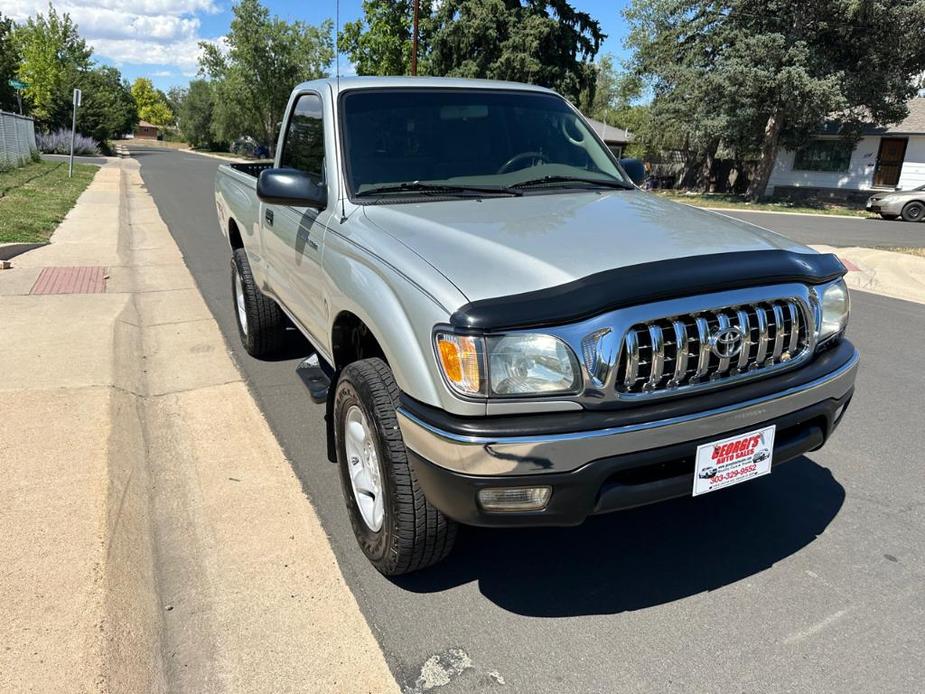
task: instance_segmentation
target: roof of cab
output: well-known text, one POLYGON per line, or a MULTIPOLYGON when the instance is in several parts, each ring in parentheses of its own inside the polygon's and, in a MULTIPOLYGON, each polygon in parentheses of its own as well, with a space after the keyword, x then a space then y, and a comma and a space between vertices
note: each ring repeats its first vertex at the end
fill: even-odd
POLYGON ((380 77, 374 76, 352 76, 339 78, 333 77, 300 83, 296 89, 318 89, 328 84, 334 94, 355 89, 382 88, 406 88, 410 87, 427 88, 444 88, 513 89, 533 91, 554 94, 554 91, 544 87, 516 82, 479 79, 411 76, 380 77))

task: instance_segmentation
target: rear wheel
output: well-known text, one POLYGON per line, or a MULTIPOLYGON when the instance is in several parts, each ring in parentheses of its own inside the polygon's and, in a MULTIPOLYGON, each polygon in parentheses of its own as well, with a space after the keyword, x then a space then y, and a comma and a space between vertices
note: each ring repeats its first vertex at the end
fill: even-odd
POLYGON ((236 319, 242 344, 250 355, 258 358, 270 355, 282 346, 285 335, 285 319, 277 304, 271 299, 260 292, 254 281, 246 254, 242 248, 233 251, 231 266, 231 279, 236 319))
POLYGON ((917 222, 922 220, 925 215, 925 203, 918 201, 912 201, 904 206, 902 213, 902 218, 908 222, 917 222))
POLYGON ((384 575, 400 575, 428 567, 440 561, 451 552, 458 526, 427 501, 417 481, 399 430, 396 412, 399 391, 389 368, 380 358, 352 362, 342 372, 335 391, 334 414, 338 460, 344 497, 355 536, 360 547, 372 564, 384 575))

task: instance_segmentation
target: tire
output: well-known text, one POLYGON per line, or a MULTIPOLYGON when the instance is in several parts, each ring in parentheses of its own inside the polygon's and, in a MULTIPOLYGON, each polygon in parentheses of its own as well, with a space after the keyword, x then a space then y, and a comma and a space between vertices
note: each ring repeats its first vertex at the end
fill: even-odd
POLYGON ((244 248, 233 251, 231 263, 231 281, 236 320, 241 341, 248 354, 258 358, 268 356, 279 350, 283 343, 285 335, 285 318, 278 306, 274 301, 260 292, 254 281, 244 248))
POLYGON ((895 214, 890 214, 880 213, 880 216, 885 220, 891 221, 895 220, 900 216, 895 214))
POLYGON ((918 201, 912 201, 905 205, 902 211, 902 218, 908 222, 918 222, 925 218, 925 203, 918 201))
POLYGON ((360 548, 378 571, 387 576, 396 576, 426 568, 444 559, 453 548, 458 525, 429 503, 422 492, 408 458, 398 425, 396 413, 399 391, 389 368, 381 359, 373 358, 354 362, 345 367, 337 383, 333 408, 338 462, 345 501, 353 530, 360 548), (362 446, 357 436, 359 424, 363 430, 362 446), (365 487, 379 493, 361 493, 356 490, 365 487), (376 498, 382 514, 377 515, 376 498))

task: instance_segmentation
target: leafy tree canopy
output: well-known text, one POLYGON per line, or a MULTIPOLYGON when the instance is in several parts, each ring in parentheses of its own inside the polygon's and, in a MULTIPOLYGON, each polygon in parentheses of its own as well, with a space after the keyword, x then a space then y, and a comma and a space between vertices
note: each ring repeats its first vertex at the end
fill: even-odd
POLYGON ((3 17, 0 13, 0 109, 10 111, 17 111, 18 105, 15 90, 9 85, 9 81, 15 78, 19 62, 18 52, 13 40, 13 31, 15 26, 11 19, 3 17))
POLYGON ((627 43, 634 51, 631 67, 654 94, 648 135, 663 146, 711 155, 721 143, 738 157, 758 158, 749 189, 750 198, 762 196, 780 144, 795 145, 808 139, 828 118, 837 117, 845 124, 845 133, 857 135, 861 121, 888 123, 904 118, 907 100, 915 93, 914 78, 925 70, 925 44, 921 34, 925 21, 925 3, 920 0, 818 0, 810 4, 800 0, 635 0, 625 14, 632 29, 627 43))
POLYGON ((214 134, 217 139, 230 141, 241 135, 249 134, 268 145, 273 144, 293 84, 324 76, 334 57, 331 21, 327 20, 316 26, 301 21, 289 22, 270 16, 268 9, 257 0, 242 0, 233 7, 233 17, 227 37, 227 53, 223 53, 215 44, 201 42, 200 72, 211 78, 216 93, 214 103, 214 134))
MULTIPOLYGON (((405 75, 410 73, 412 42, 412 0, 363 0, 363 17, 345 24, 339 38, 339 48, 349 56, 359 75, 405 75)), ((431 22, 427 19, 431 16, 432 3, 428 0, 421 0, 419 7, 419 58, 428 52, 431 22)))
POLYGON ((66 123, 70 114, 71 90, 78 85, 80 74, 90 69, 92 50, 78 34, 77 27, 66 13, 59 15, 53 5, 49 4, 47 15, 38 14, 15 28, 13 35, 15 46, 21 60, 17 72, 17 78, 29 85, 24 92, 25 98, 31 108, 31 112, 41 126, 48 128, 59 127, 66 123))
POLYGON ((431 19, 429 52, 424 63, 429 74, 519 81, 547 86, 558 91, 583 107, 594 101, 595 70, 591 62, 605 37, 599 23, 586 13, 575 10, 567 0, 442 0, 431 19))
POLYGON ((193 80, 190 84, 182 101, 179 112, 179 121, 181 132, 188 143, 194 147, 203 147, 214 143, 214 136, 212 131, 213 111, 213 87, 207 80, 193 80))
POLYGON ((168 126, 173 124, 175 120, 174 114, 167 102, 165 95, 154 87, 150 79, 139 77, 132 83, 131 92, 140 119, 159 126, 168 126))
POLYGON ((100 142, 131 132, 138 119, 135 102, 127 82, 123 81, 118 69, 108 66, 101 66, 80 75, 79 85, 82 90, 82 104, 77 113, 77 127, 78 131, 100 142))

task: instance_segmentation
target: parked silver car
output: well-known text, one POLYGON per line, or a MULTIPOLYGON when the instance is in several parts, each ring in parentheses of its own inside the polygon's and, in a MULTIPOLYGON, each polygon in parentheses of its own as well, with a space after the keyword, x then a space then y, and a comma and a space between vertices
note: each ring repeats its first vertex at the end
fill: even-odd
POLYGON ((898 190, 890 192, 878 193, 869 198, 866 205, 866 209, 871 212, 880 214, 882 218, 892 220, 901 217, 904 221, 915 222, 922 221, 925 216, 925 185, 909 190, 898 190))

